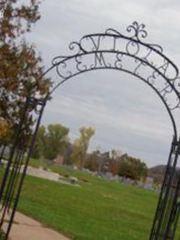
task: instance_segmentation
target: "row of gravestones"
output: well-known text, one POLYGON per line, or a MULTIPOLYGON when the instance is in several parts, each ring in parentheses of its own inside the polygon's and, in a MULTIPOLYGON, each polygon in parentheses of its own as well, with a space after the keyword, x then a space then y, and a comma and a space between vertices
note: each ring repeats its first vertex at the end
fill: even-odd
POLYGON ((160 186, 154 184, 154 181, 152 177, 147 177, 145 181, 139 181, 117 175, 114 175, 110 172, 103 173, 93 172, 88 169, 83 169, 83 171, 95 176, 97 176, 101 178, 105 179, 109 181, 115 181, 128 185, 133 185, 142 188, 146 189, 151 190, 159 191, 160 190, 160 186))

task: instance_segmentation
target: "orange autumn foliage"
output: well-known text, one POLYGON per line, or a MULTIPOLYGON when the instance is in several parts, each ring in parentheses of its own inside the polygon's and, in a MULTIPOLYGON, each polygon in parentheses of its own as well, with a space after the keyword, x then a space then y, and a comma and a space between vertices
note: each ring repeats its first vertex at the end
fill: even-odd
POLYGON ((0 120, 0 141, 4 140, 2 139, 8 136, 10 129, 9 125, 8 124, 5 120, 1 119, 0 120))

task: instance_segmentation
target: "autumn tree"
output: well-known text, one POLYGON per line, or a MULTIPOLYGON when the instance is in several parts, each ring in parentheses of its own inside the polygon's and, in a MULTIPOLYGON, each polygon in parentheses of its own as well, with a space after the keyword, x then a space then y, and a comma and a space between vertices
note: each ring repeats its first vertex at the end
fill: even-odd
POLYGON ((146 178, 148 171, 148 169, 145 163, 139 159, 129 156, 126 154, 124 154, 121 158, 119 164, 119 175, 122 176, 133 179, 134 180, 142 180, 146 178))
POLYGON ((112 162, 115 161, 114 159, 110 158, 110 153, 109 151, 105 152, 100 152, 100 150, 96 150, 91 153, 89 153, 85 163, 85 167, 91 170, 92 171, 97 171, 100 175, 105 173, 106 172, 110 172, 114 173, 114 172, 110 170, 113 170, 112 166, 112 162))
POLYGON ((41 126, 38 131, 36 142, 33 154, 33 157, 37 158, 41 158, 42 157, 48 160, 52 160, 57 157, 58 154, 64 155, 69 141, 68 137, 69 129, 61 124, 51 124, 47 126, 47 129, 45 126, 41 126))
POLYGON ((102 160, 100 151, 98 150, 94 151, 93 152, 88 154, 87 159, 86 157, 85 168, 86 168, 92 171, 95 171, 100 172, 101 170, 101 160, 102 160))
POLYGON ((35 145, 33 150, 32 157, 36 158, 37 159, 38 159, 44 156, 44 152, 46 147, 49 147, 46 144, 47 140, 46 139, 46 130, 45 125, 44 127, 43 125, 39 127, 36 139, 35 145))
POLYGON ((0 118, 0 126, 1 140, 7 137, 9 133, 8 123, 6 121, 5 122, 3 118, 0 118))
POLYGON ((80 137, 74 141, 73 147, 73 151, 71 155, 71 158, 74 163, 81 169, 83 168, 86 160, 87 151, 89 146, 90 140, 95 133, 95 129, 91 127, 82 127, 79 129, 80 135, 80 137))
POLYGON ((47 159, 51 160, 55 158, 59 154, 64 155, 65 150, 68 142, 68 137, 69 129, 66 127, 60 124, 51 124, 47 126, 46 141, 46 148, 44 151, 44 155, 46 158, 47 159))
MULTIPOLYGON (((34 45, 28 43, 25 38, 27 33, 31 31, 32 25, 36 23, 40 18, 39 8, 40 2, 39 0, 20 1, 16 0, 1 0, 0 3, 0 76, 0 140, 2 141, 5 135, 16 130, 20 120, 25 104, 27 98, 43 98, 48 91, 50 84, 49 80, 41 77, 43 70, 41 63, 41 58, 37 54, 34 45)), ((24 132, 28 133, 30 128, 33 124, 33 116, 32 118, 33 111, 37 109, 37 105, 32 103, 27 112, 26 126, 24 128, 24 132)))

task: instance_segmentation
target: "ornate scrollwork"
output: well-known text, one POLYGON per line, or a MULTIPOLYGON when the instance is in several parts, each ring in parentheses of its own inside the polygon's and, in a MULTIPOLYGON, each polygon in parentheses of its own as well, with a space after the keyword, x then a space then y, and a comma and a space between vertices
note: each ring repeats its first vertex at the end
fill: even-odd
POLYGON ((66 56, 56 56, 58 57, 54 57, 51 62, 52 64, 52 66, 56 66, 62 62, 68 57, 66 56))
POLYGON ((148 36, 148 34, 145 28, 146 26, 143 24, 139 24, 139 23, 135 21, 130 25, 126 28, 126 29, 128 33, 133 33, 129 36, 126 36, 121 33, 118 31, 112 28, 108 28, 105 32, 107 34, 112 34, 122 37, 128 37, 134 39, 138 39, 136 40, 140 41, 148 36))
POLYGON ((114 34, 112 35, 122 36, 120 37, 125 36, 118 31, 112 28, 108 28, 105 32, 105 34, 114 34))
POLYGON ((143 39, 147 37, 148 35, 147 31, 145 29, 145 25, 143 24, 138 24, 135 20, 132 24, 127 27, 127 32, 131 33, 132 31, 133 35, 131 35, 131 38, 135 38, 139 41, 141 41, 141 39, 143 39))
POLYGON ((153 86, 157 91, 169 108, 172 111, 180 107, 180 93, 179 72, 177 67, 163 53, 163 48, 157 44, 155 44, 144 42, 148 35, 144 24, 140 24, 136 21, 128 26, 126 30, 128 34, 125 35, 114 29, 110 28, 103 33, 91 34, 83 36, 79 42, 74 41, 69 44, 69 50, 73 53, 68 56, 58 56, 53 59, 52 64, 56 69, 57 73, 63 82, 67 79, 82 72, 98 69, 114 69, 124 71, 144 80, 149 85, 153 86), (169 99, 173 94, 173 104, 169 99))

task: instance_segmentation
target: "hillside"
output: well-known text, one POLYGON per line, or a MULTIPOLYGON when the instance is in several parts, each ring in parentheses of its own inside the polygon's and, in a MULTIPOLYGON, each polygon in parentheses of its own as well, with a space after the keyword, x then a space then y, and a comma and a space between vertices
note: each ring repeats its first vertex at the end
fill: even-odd
MULTIPOLYGON (((155 182, 161 184, 163 180, 166 169, 166 165, 158 165, 154 167, 148 169, 148 176, 153 178, 155 182)), ((177 176, 179 176, 180 172, 180 168, 177 168, 177 176)))
POLYGON ((166 168, 166 165, 158 165, 154 167, 148 169, 148 176, 152 177, 156 183, 162 183, 166 168))

